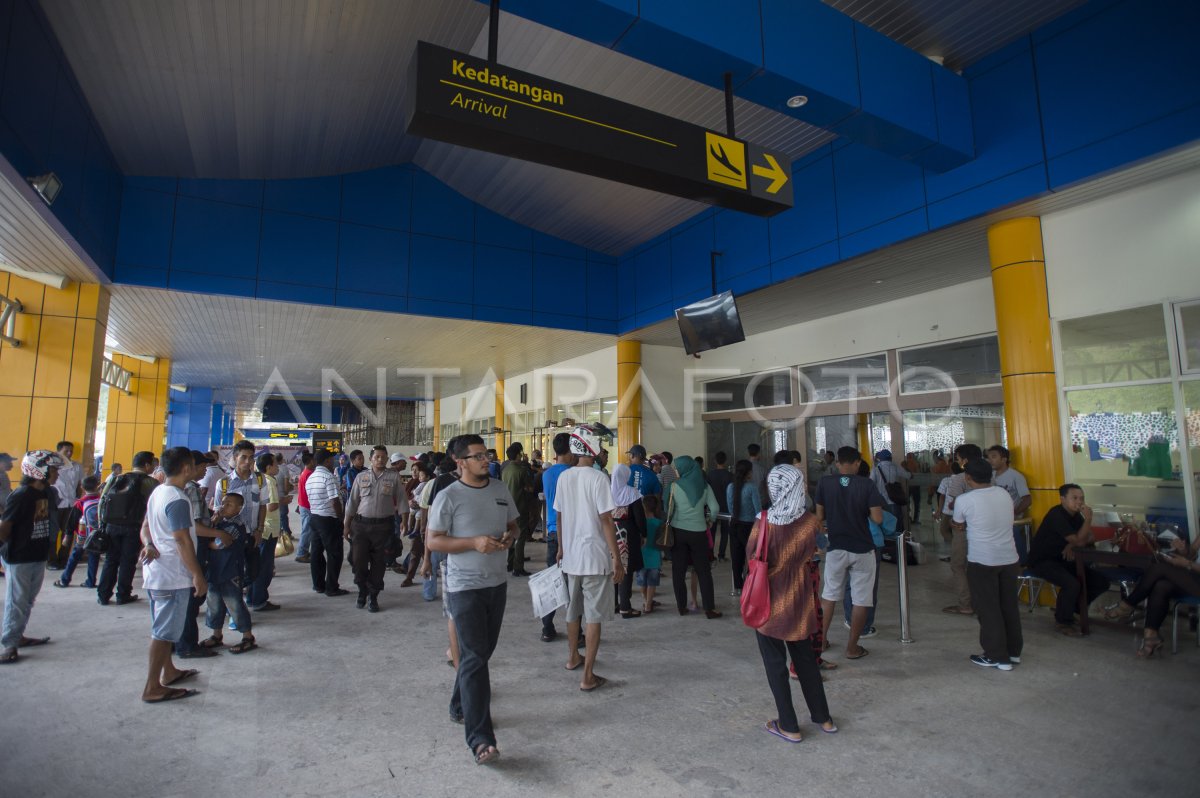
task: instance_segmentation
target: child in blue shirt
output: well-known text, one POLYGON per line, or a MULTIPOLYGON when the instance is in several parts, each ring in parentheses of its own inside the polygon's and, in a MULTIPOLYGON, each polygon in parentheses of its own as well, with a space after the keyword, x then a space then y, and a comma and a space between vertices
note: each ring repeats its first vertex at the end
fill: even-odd
POLYGON ((230 545, 224 545, 218 537, 210 542, 207 572, 208 588, 206 624, 212 631, 210 637, 198 645, 203 648, 216 648, 223 645, 222 635, 226 614, 233 615, 235 629, 243 634, 241 641, 230 648, 230 653, 240 654, 258 647, 251 632, 251 616, 243 595, 247 547, 253 545, 253 538, 238 519, 245 501, 239 493, 227 492, 212 520, 212 527, 230 535, 234 539, 230 545))
POLYGON ((657 495, 651 494, 642 498, 646 520, 646 534, 642 547, 643 569, 636 573, 636 584, 642 588, 643 602, 642 613, 649 613, 653 611, 655 591, 661 580, 662 553, 654 544, 663 523, 658 517, 659 499, 657 495))

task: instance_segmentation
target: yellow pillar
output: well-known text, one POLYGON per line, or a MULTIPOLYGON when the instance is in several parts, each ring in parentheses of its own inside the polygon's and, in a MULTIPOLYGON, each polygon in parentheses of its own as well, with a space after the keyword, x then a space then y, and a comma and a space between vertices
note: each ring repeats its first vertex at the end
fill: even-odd
MULTIPOLYGON (((505 388, 504 379, 497 379, 494 384, 494 425, 504 431, 508 430, 505 411, 505 388)), ((505 432, 496 433, 496 448, 500 456, 503 457, 506 445, 505 432)))
POLYGON ((622 452, 621 460, 627 462, 624 454, 632 445, 642 443, 642 422, 641 385, 638 377, 642 364, 641 341, 621 340, 617 342, 617 376, 618 416, 617 441, 622 452))
POLYGON ((113 354, 113 362, 132 373, 128 394, 111 387, 109 393, 104 461, 104 475, 108 474, 113 463, 121 463, 126 471, 130 469, 133 455, 139 451, 150 451, 160 456, 165 444, 170 368, 170 360, 159 358, 152 364, 127 356, 113 354))
POLYGON ((857 413, 856 424, 857 448, 859 449, 863 462, 870 466, 873 455, 870 430, 869 414, 857 413))
POLYGON ((997 223, 988 229, 988 238, 1008 441, 1013 465, 1026 477, 1032 496, 1031 516, 1036 527, 1045 513, 1060 501, 1056 490, 1064 480, 1059 412, 1052 347, 1044 255, 1039 218, 1024 217, 997 223))
POLYGON ((21 303, 24 309, 15 316, 14 335, 21 346, 0 342, 0 419, 0 451, 7 451, 18 459, 30 449, 53 449, 61 439, 74 443, 75 458, 90 473, 93 460, 103 349, 109 309, 109 291, 101 285, 72 283, 60 290, 0 271, 0 293, 21 303))

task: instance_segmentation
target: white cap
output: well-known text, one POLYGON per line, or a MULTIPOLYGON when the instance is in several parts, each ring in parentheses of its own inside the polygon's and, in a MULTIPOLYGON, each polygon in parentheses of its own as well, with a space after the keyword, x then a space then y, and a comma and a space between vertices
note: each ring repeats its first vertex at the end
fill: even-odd
POLYGON ((406 461, 406 458, 404 454, 400 452, 397 452, 390 455, 389 459, 389 463, 393 465, 398 462, 406 461))

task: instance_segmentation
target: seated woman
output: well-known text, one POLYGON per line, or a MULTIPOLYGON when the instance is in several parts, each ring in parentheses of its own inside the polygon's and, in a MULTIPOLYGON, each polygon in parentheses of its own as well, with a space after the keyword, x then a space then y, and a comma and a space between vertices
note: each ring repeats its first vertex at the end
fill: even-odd
MULTIPOLYGON (((835 733, 837 728, 830 715, 816 655, 810 639, 822 630, 818 613, 819 603, 806 582, 806 570, 816 550, 816 538, 821 526, 813 514, 806 512, 804 475, 792 465, 779 465, 772 469, 767 478, 770 500, 766 548, 767 576, 770 592, 770 613, 767 621, 755 631, 768 682, 775 701, 778 717, 766 724, 766 731, 789 742, 799 742, 802 737, 789 686, 787 660, 790 656, 812 720, 826 733, 835 733)), ((756 523, 747 550, 755 552, 762 525, 756 523)))
POLYGON ((1159 630, 1167 615, 1170 600, 1187 596, 1200 597, 1200 535, 1191 545, 1181 538, 1175 538, 1171 543, 1172 552, 1168 555, 1161 555, 1145 572, 1130 595, 1105 614, 1109 619, 1120 621, 1129 619, 1137 605, 1146 600, 1146 618, 1143 642, 1136 655, 1141 658, 1149 658, 1159 651, 1163 645, 1159 630))

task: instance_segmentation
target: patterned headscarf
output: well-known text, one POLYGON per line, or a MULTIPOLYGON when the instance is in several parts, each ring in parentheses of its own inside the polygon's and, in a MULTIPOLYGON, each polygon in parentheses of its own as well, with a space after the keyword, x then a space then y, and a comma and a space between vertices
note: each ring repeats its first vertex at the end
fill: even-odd
POLYGON ((806 487, 804 475, 800 470, 791 465, 777 465, 768 473, 767 482, 771 505, 768 511, 768 521, 775 525, 785 525, 793 523, 806 512, 806 487))

